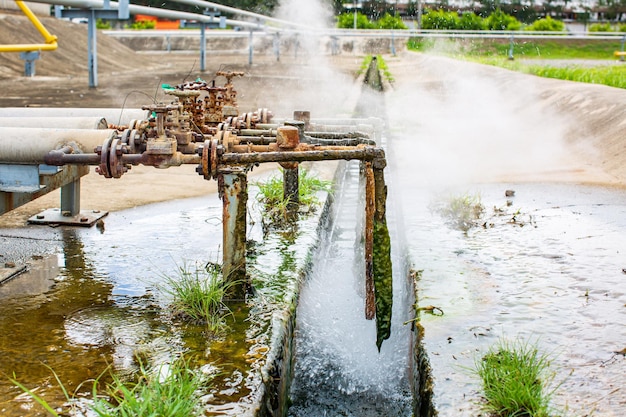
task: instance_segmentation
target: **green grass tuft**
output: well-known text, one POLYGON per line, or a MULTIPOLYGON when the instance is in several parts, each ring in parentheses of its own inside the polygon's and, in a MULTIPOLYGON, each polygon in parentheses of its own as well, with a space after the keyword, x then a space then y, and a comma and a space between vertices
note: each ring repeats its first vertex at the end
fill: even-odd
POLYGON ((206 267, 195 266, 191 268, 186 265, 179 267, 178 275, 174 277, 165 276, 166 286, 161 290, 172 297, 171 307, 175 315, 194 324, 206 324, 208 332, 215 334, 223 331, 226 327, 225 318, 231 313, 223 300, 229 289, 234 283, 224 281, 219 267, 208 263, 206 267))
POLYGON ((490 415, 500 417, 550 417, 550 401, 553 391, 547 391, 547 387, 554 377, 548 371, 550 364, 548 356, 539 352, 538 348, 531 344, 518 341, 512 342, 501 340, 486 353, 475 365, 475 371, 482 381, 482 388, 485 401, 483 405, 484 410, 490 415))
MULTIPOLYGON (((257 196, 257 200, 263 204, 266 213, 271 223, 281 223, 288 218, 288 211, 289 201, 284 198, 283 191, 283 177, 281 168, 281 174, 271 177, 267 181, 255 183, 260 192, 257 196)), ((310 210, 315 208, 319 204, 319 200, 316 194, 319 191, 332 192, 332 182, 328 181, 322 180, 309 174, 305 169, 299 169, 299 194, 300 208, 305 207, 310 210)))
POLYGON ((124 381, 118 375, 113 375, 113 382, 106 386, 107 398, 103 398, 97 394, 97 381, 93 386, 93 397, 95 401, 93 409, 99 417, 157 416, 162 417, 195 416, 203 415, 200 405, 200 392, 207 385, 206 377, 199 373, 187 368, 184 362, 180 360, 170 364, 162 364, 149 373, 142 365, 140 371, 133 381, 124 381))
MULTIPOLYGON (((391 84, 395 83, 395 79, 390 71, 386 62, 381 55, 376 55, 378 70, 382 73, 383 77, 391 84)), ((364 74, 368 69, 373 57, 372 55, 366 55, 361 63, 361 65, 356 75, 358 76, 364 74)))
POLYGON ((476 195, 464 194, 466 195, 455 196, 436 202, 432 208, 442 216, 451 227, 466 232, 470 229, 480 224, 481 217, 484 212, 484 206, 482 205, 480 195, 476 195))

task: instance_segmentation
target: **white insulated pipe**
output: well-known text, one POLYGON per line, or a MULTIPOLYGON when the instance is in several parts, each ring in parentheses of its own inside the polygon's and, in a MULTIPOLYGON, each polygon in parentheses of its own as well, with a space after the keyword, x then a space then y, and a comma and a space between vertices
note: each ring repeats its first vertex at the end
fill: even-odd
POLYGON ((107 108, 65 108, 43 107, 8 107, 0 108, 0 117, 97 117, 105 119, 107 122, 117 125, 128 125, 132 119, 141 120, 146 120, 149 116, 149 112, 145 110, 137 109, 107 108))
POLYGON ((105 118, 99 117, 4 117, 0 116, 0 127, 22 127, 45 128, 74 129, 108 129, 108 124, 105 118))
POLYGON ((0 163, 31 164, 45 164, 44 156, 51 151, 68 146, 72 147, 74 153, 94 153, 97 146, 102 145, 106 140, 116 136, 117 131, 108 129, 104 130, 66 129, 4 127, 0 129, 0 163))

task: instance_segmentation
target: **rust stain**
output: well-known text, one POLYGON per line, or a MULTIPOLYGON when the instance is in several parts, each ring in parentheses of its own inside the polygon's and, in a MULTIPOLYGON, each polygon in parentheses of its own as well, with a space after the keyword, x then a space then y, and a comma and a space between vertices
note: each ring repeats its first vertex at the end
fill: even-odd
POLYGON ((365 164, 365 229, 365 289, 366 293, 365 308, 365 315, 367 320, 372 320, 375 316, 375 299, 373 273, 373 229, 375 206, 375 184, 372 163, 368 161, 365 164))

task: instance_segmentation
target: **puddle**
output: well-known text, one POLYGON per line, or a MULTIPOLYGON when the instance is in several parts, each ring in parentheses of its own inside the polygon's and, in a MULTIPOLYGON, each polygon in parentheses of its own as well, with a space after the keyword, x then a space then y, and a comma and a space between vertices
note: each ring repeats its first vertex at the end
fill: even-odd
POLYGON ((624 371, 624 356, 613 353, 625 349, 626 295, 624 288, 626 257, 626 194, 623 190, 571 185, 545 184, 491 184, 450 191, 450 195, 480 194, 485 209, 486 227, 472 228, 466 233, 448 228, 440 215, 427 210, 435 195, 416 187, 402 195, 403 206, 410 215, 405 219, 410 254, 415 268, 424 270, 419 286, 420 305, 437 305, 446 312, 443 317, 421 314, 426 336, 424 342, 432 366, 435 388, 435 405, 441 415, 469 416, 476 414, 479 386, 468 370, 486 349, 502 337, 533 342, 552 357, 551 370, 555 372, 555 383, 562 383, 554 398, 555 405, 573 415, 616 416, 626 414, 626 375, 624 371), (504 194, 506 188, 515 189, 515 196, 507 199, 504 194))
MULTIPOLYGON (((317 223, 313 219, 300 221, 290 233, 264 234, 257 207, 251 208, 248 238, 256 242, 254 256, 249 264, 259 295, 252 312, 248 305, 230 305, 234 315, 229 319, 230 333, 226 339, 208 340, 201 326, 183 325, 173 322, 167 313, 168 298, 159 289, 167 276, 176 276, 179 267, 220 261, 222 239, 221 202, 216 195, 157 204, 109 214, 101 228, 35 228, 3 230, 3 238, 10 242, 45 238, 44 251, 57 253, 29 263, 28 271, 0 287, 0 349, 3 353, 0 361, 0 414, 6 417, 48 415, 6 377, 12 376, 56 407, 62 407, 66 401, 53 376, 53 370, 71 393, 83 383, 76 396, 89 398, 93 380, 98 377, 107 382, 107 368, 123 375, 138 371, 138 356, 152 365, 166 362, 183 353, 192 366, 216 366, 221 371, 207 396, 207 415, 239 415, 250 408, 252 401, 246 398, 256 386, 258 375, 252 372, 264 362, 269 340, 268 330, 275 307, 284 301, 277 296, 284 288, 296 286, 299 278, 297 271, 315 239, 317 223)), ((250 186, 250 202, 257 188, 250 186)))

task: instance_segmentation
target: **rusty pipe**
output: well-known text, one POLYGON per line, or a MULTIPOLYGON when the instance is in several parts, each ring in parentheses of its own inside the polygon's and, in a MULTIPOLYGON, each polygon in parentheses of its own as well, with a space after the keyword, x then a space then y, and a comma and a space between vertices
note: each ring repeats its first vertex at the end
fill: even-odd
POLYGON ((341 136, 337 136, 338 138, 334 139, 328 138, 308 137, 308 136, 303 139, 303 143, 314 145, 333 146, 346 146, 344 147, 352 146, 365 145, 376 146, 376 141, 370 139, 357 137, 353 138, 346 136, 342 140, 341 136))
POLYGON ((385 157, 384 152, 381 148, 364 147, 355 149, 335 149, 300 151, 267 152, 257 153, 228 153, 221 155, 219 161, 220 165, 237 164, 251 164, 271 162, 298 162, 311 161, 334 160, 358 160, 373 161, 385 157))
MULTIPOLYGON (((171 155, 155 155, 145 152, 141 154, 125 154, 120 156, 122 164, 153 166, 159 168, 165 168, 187 164, 197 164, 201 163, 201 157, 194 154, 184 154, 177 152, 171 155)), ((66 148, 51 151, 44 156, 44 163, 54 166, 71 165, 99 165, 101 162, 101 155, 96 153, 82 154, 71 153, 72 148, 68 153, 66 148)))
POLYGON ((44 155, 44 163, 52 166, 75 165, 96 165, 100 163, 101 156, 95 153, 83 154, 76 154, 72 153, 73 149, 70 147, 65 147, 58 150, 53 150, 44 155), (70 152, 66 152, 69 148, 70 152))
POLYGON ((368 321, 374 319, 376 313, 374 279, 373 251, 374 231, 375 197, 375 183, 374 174, 371 161, 364 162, 365 188, 365 265, 365 316, 368 321))
POLYGON ((176 152, 171 155, 158 155, 150 154, 147 152, 140 154, 122 155, 121 158, 123 163, 134 165, 140 165, 152 166, 158 168, 167 168, 176 166, 180 166, 184 164, 197 164, 201 163, 201 156, 194 154, 184 154, 180 152, 176 152))
POLYGON ((14 127, 0 128, 0 163, 14 163, 43 164, 45 155, 52 150, 60 149, 66 146, 72 147, 74 153, 92 153, 97 146, 116 135, 117 131, 107 129, 97 130, 75 129, 18 128, 14 127))
POLYGON ((275 137, 277 133, 277 129, 262 129, 258 128, 260 129, 241 129, 239 130, 239 134, 243 136, 262 136, 275 137))

